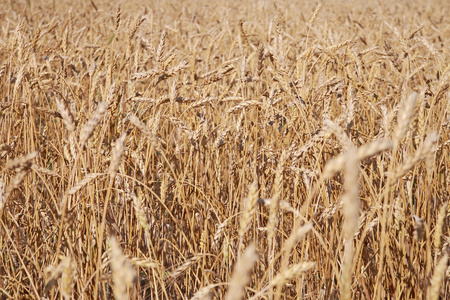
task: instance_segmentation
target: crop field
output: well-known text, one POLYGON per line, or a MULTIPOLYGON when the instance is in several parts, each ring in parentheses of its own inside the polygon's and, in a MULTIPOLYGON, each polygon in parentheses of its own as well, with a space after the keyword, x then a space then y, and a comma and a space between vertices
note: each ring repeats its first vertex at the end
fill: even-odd
POLYGON ((450 2, 446 1, 275 1, 264 0, 222 1, 159 0, 155 1, 81 1, 3 0, 0 9, 0 299, 432 299, 450 299, 450 2))

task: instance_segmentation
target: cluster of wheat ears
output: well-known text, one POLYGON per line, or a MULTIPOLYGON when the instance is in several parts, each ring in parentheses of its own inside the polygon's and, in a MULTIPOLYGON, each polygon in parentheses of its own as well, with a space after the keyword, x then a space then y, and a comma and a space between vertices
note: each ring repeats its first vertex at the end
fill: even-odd
POLYGON ((0 2, 0 299, 81 299, 449 299, 450 293, 449 242, 450 148, 450 5, 408 1, 392 4, 382 0, 345 3, 297 1, 153 1, 144 5, 130 1, 10 1, 0 2))

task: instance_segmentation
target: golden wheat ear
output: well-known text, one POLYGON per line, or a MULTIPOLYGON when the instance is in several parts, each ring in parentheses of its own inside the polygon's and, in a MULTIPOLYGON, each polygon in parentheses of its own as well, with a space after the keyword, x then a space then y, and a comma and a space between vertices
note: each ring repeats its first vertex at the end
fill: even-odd
POLYGON ((256 251, 255 245, 249 245, 246 249, 239 260, 237 262, 234 267, 234 270, 232 274, 231 280, 229 284, 228 291, 225 297, 226 300, 235 300, 242 299, 245 295, 245 291, 244 289, 246 285, 250 280, 250 272, 258 258, 256 251))
POLYGON ((111 264, 112 273, 114 296, 117 299, 129 299, 129 289, 135 284, 137 279, 135 270, 132 267, 128 259, 124 256, 119 244, 115 237, 110 237, 111 251, 111 257, 110 266, 111 264))

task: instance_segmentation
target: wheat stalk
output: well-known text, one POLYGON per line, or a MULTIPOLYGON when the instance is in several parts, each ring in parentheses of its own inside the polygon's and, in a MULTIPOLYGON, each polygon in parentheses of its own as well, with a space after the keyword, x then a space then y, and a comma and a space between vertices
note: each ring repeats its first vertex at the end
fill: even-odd
POLYGON ((450 65, 448 61, 446 6, 432 0, 425 11, 419 1, 396 3, 395 9, 389 9, 388 1, 343 3, 306 3, 298 13, 293 2, 248 1, 181 5, 161 2, 157 5, 143 5, 130 1, 115 5, 59 2, 56 8, 36 18, 36 8, 51 6, 35 1, 2 1, 0 16, 0 135, 1 293, 5 298, 120 298, 153 299, 248 298, 252 299, 355 298, 447 298, 448 252, 448 197, 449 191, 450 65), (138 283, 121 279, 128 271, 139 276, 138 283), (246 246, 255 244, 251 259, 244 259, 246 246), (120 267, 112 267, 113 245, 120 267), (121 243, 111 243, 111 231, 121 243))
POLYGON ((353 238, 358 228, 358 224, 359 210, 360 206, 358 197, 359 191, 359 186, 358 182, 359 178, 359 161, 354 148, 347 152, 346 156, 345 171, 344 193, 343 198, 343 213, 344 221, 342 230, 345 239, 344 254, 342 273, 340 294, 342 299, 352 299, 351 291, 353 268, 353 257, 354 253, 353 244, 353 238))

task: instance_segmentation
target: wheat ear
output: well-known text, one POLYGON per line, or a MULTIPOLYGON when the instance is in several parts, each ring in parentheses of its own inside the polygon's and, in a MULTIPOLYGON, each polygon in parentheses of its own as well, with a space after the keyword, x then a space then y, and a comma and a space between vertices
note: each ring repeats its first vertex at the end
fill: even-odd
POLYGON ((443 203, 440 209, 436 219, 436 223, 434 237, 434 244, 436 255, 440 250, 442 234, 443 234, 443 227, 445 220, 447 210, 448 202, 448 201, 444 203, 443 203))
POLYGON ((255 262, 257 261, 258 257, 255 246, 250 244, 244 252, 242 256, 237 262, 234 269, 229 286, 228 291, 225 297, 225 300, 237 300, 242 299, 244 289, 250 278, 249 274, 255 262))
POLYGON ((418 95, 418 93, 412 93, 407 99, 402 110, 400 112, 398 116, 398 125, 393 138, 394 146, 394 151, 397 149, 401 142, 408 129, 411 119, 414 113, 414 109, 418 95))
POLYGON ((86 142, 91 136, 92 136, 93 132, 105 114, 107 110, 107 104, 104 102, 100 103, 99 103, 97 108, 90 119, 88 121, 83 127, 81 130, 80 135, 80 143, 82 149, 86 142))
POLYGON ((439 260, 439 261, 435 269, 435 271, 431 280, 431 285, 430 290, 429 299, 433 300, 437 300, 440 299, 440 291, 443 280, 444 281, 446 270, 447 270, 449 257, 447 253, 439 260))
POLYGON ((239 248, 242 246, 244 234, 246 233, 250 226, 250 224, 255 213, 256 209, 256 204, 258 200, 258 184, 256 179, 250 186, 249 189, 248 197, 245 201, 245 206, 240 222, 239 235, 240 239, 239 248))
POLYGON ((113 287, 114 295, 115 299, 129 299, 128 290, 134 283, 136 280, 136 273, 130 263, 123 254, 118 242, 115 237, 110 237, 111 251, 111 265, 113 282, 114 286, 113 287))

